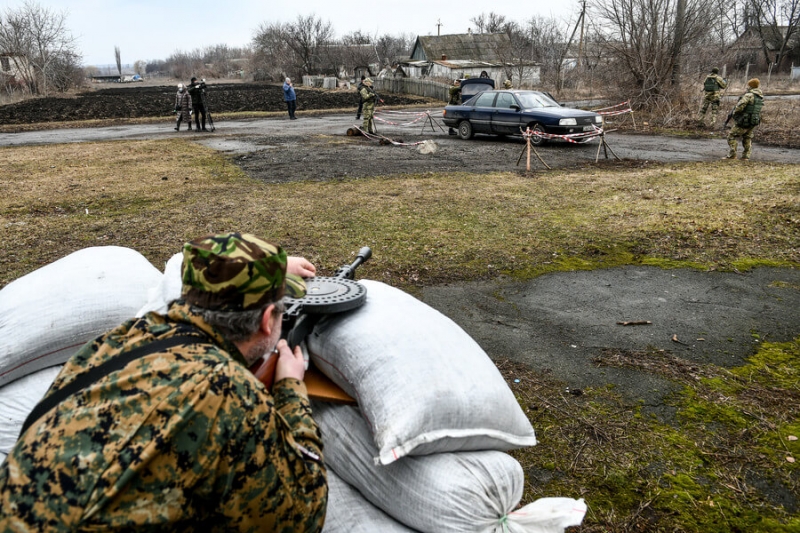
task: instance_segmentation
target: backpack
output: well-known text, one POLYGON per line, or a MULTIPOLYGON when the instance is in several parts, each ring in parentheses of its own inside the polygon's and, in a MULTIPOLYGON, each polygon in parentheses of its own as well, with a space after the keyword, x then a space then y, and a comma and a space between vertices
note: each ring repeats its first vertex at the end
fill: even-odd
POLYGON ((704 91, 709 92, 713 92, 718 91, 720 87, 717 80, 715 76, 709 74, 704 82, 704 91))

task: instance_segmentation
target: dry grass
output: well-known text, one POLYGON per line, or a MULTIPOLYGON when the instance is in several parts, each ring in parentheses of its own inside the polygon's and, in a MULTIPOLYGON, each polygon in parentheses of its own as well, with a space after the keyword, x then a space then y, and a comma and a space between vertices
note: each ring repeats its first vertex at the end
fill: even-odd
POLYGON ((800 264, 800 182, 796 165, 693 164, 609 169, 602 166, 579 171, 547 173, 533 179, 516 174, 472 175, 430 175, 314 183, 266 184, 250 180, 224 156, 185 140, 164 140, 0 149, 0 235, 5 253, 0 256, 0 285, 81 247, 96 245, 125 245, 139 250, 158 266, 188 239, 209 232, 238 229, 265 235, 333 270, 364 244, 372 247, 376 256, 366 267, 372 277, 407 286, 506 273, 528 278, 550 270, 648 262, 695 265, 701 268, 744 268, 753 262, 800 264))
MULTIPOLYGON (((109 244, 133 247, 160 267, 186 240, 204 234, 234 229, 265 235, 317 263, 322 274, 331 273, 363 245, 372 246, 375 255, 358 274, 411 290, 440 281, 494 277, 503 272, 526 279, 548 271, 639 263, 706 268, 745 268, 757 264, 800 265, 800 176, 797 165, 739 164, 726 163, 617 167, 603 165, 576 171, 547 172, 534 178, 508 173, 489 175, 451 174, 268 185, 248 178, 224 156, 183 139, 0 149, 0 285, 80 248, 109 244)), ((514 452, 527 474, 523 504, 541 496, 585 497, 591 506, 581 532, 797 531, 800 526, 777 501, 788 492, 798 501, 797 467, 784 459, 800 454, 797 441, 786 441, 787 435, 800 435, 796 414, 800 340, 771 348, 745 368, 729 370, 690 364, 666 353, 599 353, 595 364, 632 367, 673 380, 685 388, 673 401, 680 428, 648 418, 611 389, 566 392, 563 384, 510 361, 497 362, 545 445, 514 452)))

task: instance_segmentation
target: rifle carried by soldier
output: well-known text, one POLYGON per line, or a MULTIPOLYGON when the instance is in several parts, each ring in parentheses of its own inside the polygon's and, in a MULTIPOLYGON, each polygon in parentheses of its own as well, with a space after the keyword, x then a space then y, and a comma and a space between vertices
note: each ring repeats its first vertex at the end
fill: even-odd
POLYGON ((727 116, 725 121, 723 127, 727 127, 729 122, 733 118, 736 105, 734 105, 731 109, 727 116))

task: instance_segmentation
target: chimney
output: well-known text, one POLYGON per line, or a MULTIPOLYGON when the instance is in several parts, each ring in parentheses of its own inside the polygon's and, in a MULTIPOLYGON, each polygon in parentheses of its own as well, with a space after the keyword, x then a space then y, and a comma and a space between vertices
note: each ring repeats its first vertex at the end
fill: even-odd
POLYGON ((447 60, 447 56, 443 54, 441 57, 442 62, 443 61, 446 61, 447 60))

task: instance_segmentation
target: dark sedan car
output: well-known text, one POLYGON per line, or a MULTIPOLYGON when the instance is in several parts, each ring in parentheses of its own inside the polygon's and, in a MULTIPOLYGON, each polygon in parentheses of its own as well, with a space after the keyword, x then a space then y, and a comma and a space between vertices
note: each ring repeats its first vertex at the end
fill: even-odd
POLYGON ((511 90, 490 90, 482 92, 460 105, 449 105, 444 108, 443 120, 446 125, 457 130, 461 139, 471 139, 475 133, 503 135, 519 135, 529 127, 534 134, 531 138, 532 144, 539 145, 553 138, 552 135, 563 136, 558 138, 580 142, 584 142, 599 135, 603 122, 602 116, 595 112, 563 107, 545 93, 537 91, 511 90))

